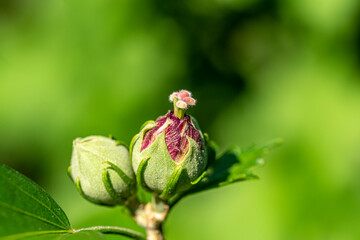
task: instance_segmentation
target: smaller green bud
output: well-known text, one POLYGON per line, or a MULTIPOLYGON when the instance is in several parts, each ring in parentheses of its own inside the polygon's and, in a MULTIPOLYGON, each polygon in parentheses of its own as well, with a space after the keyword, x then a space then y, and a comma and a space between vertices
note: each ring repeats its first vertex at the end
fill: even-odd
POLYGON ((73 141, 73 149, 71 163, 68 172, 83 197, 92 202, 103 205, 111 205, 124 204, 129 198, 135 194, 136 190, 136 180, 131 165, 127 147, 112 139, 100 136, 90 136, 85 138, 78 138, 73 141))

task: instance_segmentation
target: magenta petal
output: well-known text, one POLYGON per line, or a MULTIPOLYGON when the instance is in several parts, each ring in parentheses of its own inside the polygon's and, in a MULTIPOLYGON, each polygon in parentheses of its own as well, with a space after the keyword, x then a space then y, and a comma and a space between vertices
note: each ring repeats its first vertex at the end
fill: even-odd
POLYGON ((161 133, 165 131, 165 140, 169 153, 171 157, 174 161, 181 161, 183 157, 187 152, 189 143, 187 139, 187 136, 195 140, 199 145, 202 149, 202 145, 199 132, 193 125, 190 116, 186 115, 183 120, 175 117, 173 111, 169 111, 167 115, 160 117, 156 120, 157 125, 146 133, 142 142, 141 151, 150 146, 161 133), (162 130, 160 132, 159 129, 163 126, 167 119, 171 119, 171 123, 162 130))
POLYGON ((167 115, 159 117, 156 121, 157 125, 153 128, 146 132, 142 143, 141 150, 139 151, 143 151, 148 145, 154 141, 155 141, 155 139, 154 135, 159 128, 166 122, 167 116, 167 115))

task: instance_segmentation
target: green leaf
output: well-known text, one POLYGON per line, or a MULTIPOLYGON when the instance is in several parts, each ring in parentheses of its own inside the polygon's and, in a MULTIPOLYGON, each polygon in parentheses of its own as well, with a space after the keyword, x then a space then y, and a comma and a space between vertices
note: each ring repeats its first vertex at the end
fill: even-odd
POLYGON ((28 232, 58 230, 68 230, 72 228, 64 212, 52 198, 40 187, 35 183, 26 177, 12 169, 2 164, 0 164, 0 236, 28 232))
POLYGON ((79 229, 78 230, 72 229, 66 215, 56 202, 39 186, 31 180, 18 172, 0 163, 0 240, 16 240, 20 239, 33 240, 85 240, 89 239, 96 240, 104 240, 103 233, 108 234, 116 234, 125 236, 136 239, 146 239, 143 235, 133 230, 124 228, 107 226, 101 226, 79 229))
POLYGON ((214 142, 210 141, 208 145, 208 159, 209 165, 206 171, 206 175, 188 191, 175 197, 176 198, 171 199, 170 204, 173 205, 183 197, 187 195, 214 188, 228 185, 235 182, 259 178, 252 173, 252 169, 257 166, 263 165, 264 161, 263 157, 273 148, 279 146, 283 141, 279 139, 276 139, 260 147, 253 146, 243 151, 236 147, 230 149, 220 156, 216 158, 216 154, 218 147, 214 142))
POLYGON ((72 231, 62 232, 64 231, 58 231, 54 230, 56 231, 46 231, 30 232, 21 234, 17 234, 4 237, 0 238, 0 240, 87 240, 89 239, 94 240, 105 240, 105 239, 102 233, 94 231, 89 231, 77 232, 73 233, 72 231))

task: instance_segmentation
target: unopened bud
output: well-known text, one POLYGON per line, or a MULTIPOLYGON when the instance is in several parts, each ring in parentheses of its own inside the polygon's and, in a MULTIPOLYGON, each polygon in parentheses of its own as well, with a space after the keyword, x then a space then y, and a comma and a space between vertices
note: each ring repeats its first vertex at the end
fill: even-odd
POLYGON ((105 205, 111 205, 122 204, 136 192, 135 176, 132 169, 130 162, 128 149, 116 141, 112 139, 100 136, 92 136, 84 138, 78 138, 73 141, 73 150, 71 162, 71 166, 69 168, 69 172, 80 193, 87 199, 92 202, 105 205))
MULTIPOLYGON (((186 115, 184 111, 181 119, 175 115, 174 111, 170 111, 165 115, 160 117, 155 121, 148 122, 134 138, 130 147, 132 158, 132 165, 137 177, 139 184, 149 191, 158 194, 162 199, 167 199, 176 193, 189 189, 196 180, 202 176, 207 165, 207 156, 205 140, 203 135, 195 119, 191 115, 186 115)), ((191 102, 195 104, 195 100, 191 98, 191 94, 187 91, 183 90, 177 93, 173 93, 169 98, 185 104, 182 99, 187 97, 192 99, 191 102)))

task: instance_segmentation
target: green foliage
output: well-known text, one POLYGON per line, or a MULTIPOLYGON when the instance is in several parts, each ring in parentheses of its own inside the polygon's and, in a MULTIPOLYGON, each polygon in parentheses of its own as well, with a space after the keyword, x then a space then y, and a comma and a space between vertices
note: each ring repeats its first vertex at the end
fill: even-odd
POLYGON ((61 231, 40 231, 38 232, 29 232, 22 234, 17 234, 0 238, 2 240, 60 240, 58 239, 65 240, 89 240, 87 239, 96 240, 105 240, 105 237, 100 232, 90 231, 86 231, 73 233, 68 231, 67 232, 61 231))
MULTIPOLYGON (((44 190, 29 179, 5 165, 0 164, 0 183, 2 187, 0 193, 0 211, 3 221, 0 228, 0 237, 5 240, 18 239, 38 239, 49 240, 61 238, 64 239, 104 239, 100 232, 109 233, 114 233, 134 238, 143 239, 142 235, 131 230, 117 227, 93 227, 85 229, 75 230, 71 228, 69 221, 65 213, 59 206, 44 190), (86 230, 98 230, 101 232, 88 231, 86 230)), ((177 181, 182 171, 182 165, 179 165, 177 170, 173 174, 175 180, 167 184, 163 193, 170 206, 174 205, 179 200, 187 195, 205 190, 227 185, 236 182, 256 178, 252 173, 250 169, 263 163, 262 157, 272 148, 278 145, 281 141, 274 141, 262 147, 252 147, 244 151, 239 151, 235 148, 226 152, 218 157, 216 155, 217 148, 215 142, 209 142, 208 146, 209 164, 206 172, 193 182, 193 186, 189 191, 174 195, 169 201, 167 198, 176 187, 177 181)), ((117 167, 110 163, 110 167, 116 171, 117 167)), ((150 199, 139 198, 143 202, 148 202, 150 199)), ((144 167, 139 166, 139 172, 144 167)), ((137 207, 135 205, 135 209, 131 209, 134 213, 137 207)), ((148 162, 144 159, 143 164, 148 162)), ((141 176, 144 174, 136 174, 141 176)))
POLYGON ((211 157, 214 159, 209 160, 210 163, 205 176, 199 183, 195 185, 191 191, 192 193, 227 185, 235 182, 259 178, 250 171, 255 167, 263 165, 264 161, 263 157, 272 149, 280 145, 282 141, 280 140, 274 140, 260 147, 256 146, 251 147, 242 151, 238 147, 234 147, 226 152, 219 156, 214 158, 216 156, 216 150, 217 148, 215 143, 211 142, 209 146, 211 153, 211 157))
POLYGON ((169 201, 170 205, 174 205, 176 203, 182 198, 188 195, 211 189, 228 185, 236 182, 254 179, 259 179, 256 175, 251 172, 253 168, 264 164, 264 158, 270 150, 282 144, 282 139, 275 139, 262 146, 253 146, 241 151, 238 147, 234 147, 222 154, 218 156, 218 147, 215 142, 211 141, 208 144, 208 157, 209 165, 205 173, 198 180, 193 183, 193 187, 189 190, 175 196, 169 201))
POLYGON ((83 240, 87 239, 100 240, 104 239, 103 235, 99 232, 110 233, 116 232, 118 234, 138 239, 143 239, 142 235, 131 230, 122 228, 100 227, 93 227, 92 229, 100 231, 90 231, 86 229, 75 230, 71 228, 69 221, 65 213, 60 207, 42 188, 26 177, 3 164, 0 164, 0 186, 2 186, 0 190, 0 240, 15 240, 19 239, 34 240, 53 240, 57 239, 72 240, 83 240))
POLYGON ((181 202, 171 213, 164 227, 169 240, 196 239, 232 239, 241 232, 241 237, 248 240, 309 239, 360 240, 360 212, 359 149, 360 143, 359 0, 302 1, 228 0, 143 1, 131 0, 46 1, 42 0, 0 0, 0 160, 34 180, 49 191, 66 212, 73 226, 77 227, 115 223, 133 227, 136 223, 120 214, 120 208, 101 208, 82 199, 63 171, 68 165, 71 154, 71 142, 74 138, 94 134, 106 135, 110 133, 129 142, 141 123, 150 117, 154 118, 167 109, 168 103, 164 102, 169 89, 192 88, 199 98, 195 115, 204 129, 223 146, 235 144, 241 146, 279 136, 285 137, 287 143, 271 157, 265 168, 256 169, 262 181, 247 181, 216 190, 205 191, 181 202), (224 218, 228 221, 213 221, 224 218))
POLYGON ((0 211, 1 217, 0 232, 0 236, 22 233, 28 232, 55 231, 66 232, 70 231, 71 227, 66 215, 53 199, 41 188, 29 179, 17 172, 2 164, 0 166, 0 184, 1 188, 0 197, 0 211))

